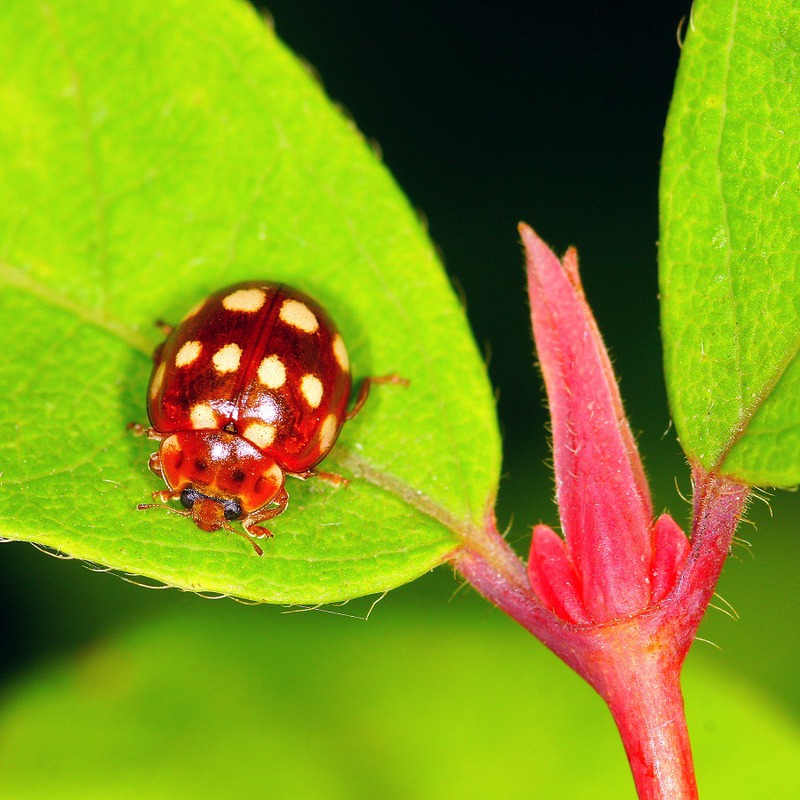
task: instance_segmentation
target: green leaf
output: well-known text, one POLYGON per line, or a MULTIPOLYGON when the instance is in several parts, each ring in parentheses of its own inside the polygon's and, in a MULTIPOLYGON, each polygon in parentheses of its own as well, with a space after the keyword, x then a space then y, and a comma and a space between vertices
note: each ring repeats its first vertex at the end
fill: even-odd
POLYGON ((800 9, 793 0, 753 2, 699 0, 693 7, 666 129, 661 184, 661 285, 666 374, 673 416, 684 449, 692 461, 750 484, 790 485, 800 481, 800 205, 800 122, 796 87, 800 76, 800 9))
POLYGON ((4 438, 0 446, 0 531, 4 537, 35 541, 63 553, 191 590, 221 592, 268 602, 325 602, 396 587, 441 563, 465 531, 478 523, 497 487, 500 448, 490 387, 463 314, 416 215, 352 124, 333 107, 311 75, 277 40, 265 22, 243 3, 221 0, 198 4, 182 0, 123 3, 13 0, 0 5, 0 338, 5 364, 0 376, 4 438), (356 376, 396 372, 410 379, 410 387, 376 387, 364 411, 347 425, 325 468, 353 478, 348 489, 290 479, 290 510, 276 521, 262 560, 237 535, 204 533, 185 520, 158 511, 138 512, 134 507, 162 485, 145 467, 153 445, 126 432, 128 421, 145 421, 144 398, 157 334, 155 319, 175 320, 210 291, 252 277, 285 281, 310 293, 326 307, 342 329, 356 376))
MULTIPOLYGON (((611 718, 601 699, 542 648, 534 648, 498 615, 489 620, 478 608, 458 615, 427 601, 425 609, 380 605, 368 624, 316 614, 282 616, 218 604, 160 618, 96 644, 69 662, 46 662, 4 691, 0 721, 2 796, 10 798, 141 798, 254 797, 342 799, 377 798, 584 798, 617 800, 633 796, 631 780, 611 718), (502 724, 486 725, 503 708, 502 724), (534 674, 538 686, 524 690, 534 674)), ((726 800, 797 797, 800 728, 774 701, 732 675, 693 656, 687 666, 685 682, 702 798, 726 800)))

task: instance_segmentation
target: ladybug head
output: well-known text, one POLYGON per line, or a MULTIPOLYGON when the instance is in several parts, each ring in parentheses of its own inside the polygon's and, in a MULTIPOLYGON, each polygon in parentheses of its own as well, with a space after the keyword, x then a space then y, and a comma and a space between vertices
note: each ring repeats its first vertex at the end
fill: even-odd
POLYGON ((243 515, 242 507, 239 501, 235 499, 219 498, 211 497, 203 494, 191 487, 187 487, 181 492, 180 501, 198 527, 204 531, 211 532, 224 528, 231 530, 231 526, 226 522, 240 519, 243 515))
MULTIPOLYGON (((226 498, 217 498, 205 495, 191 487, 187 487, 181 492, 179 500, 186 510, 180 511, 176 509, 156 504, 139 504, 137 509, 142 510, 161 508, 170 513, 191 518, 200 529, 209 532, 213 532, 222 528, 232 533, 236 533, 249 541, 253 547, 257 555, 263 555, 263 551, 253 539, 250 531, 238 530, 230 525, 229 520, 238 520, 246 516, 238 500, 226 498)), ((165 501, 170 498, 169 493, 155 493, 165 501)))

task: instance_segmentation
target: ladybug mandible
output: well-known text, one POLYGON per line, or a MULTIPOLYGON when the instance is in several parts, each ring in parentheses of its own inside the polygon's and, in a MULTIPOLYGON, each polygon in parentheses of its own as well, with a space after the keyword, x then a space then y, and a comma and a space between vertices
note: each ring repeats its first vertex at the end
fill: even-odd
MULTIPOLYGON (((147 396, 149 428, 132 423, 133 430, 160 442, 159 451, 150 455, 149 466, 169 487, 152 495, 163 503, 178 499, 186 510, 173 512, 193 519, 200 529, 211 532, 222 528, 246 537, 260 556, 263 552, 253 539, 273 536, 262 524, 287 509, 286 474, 303 479, 316 475, 337 484, 347 483, 343 477, 314 470, 332 448, 345 421, 352 418, 364 406, 371 383, 408 383, 395 375, 364 379, 350 411, 351 379, 347 349, 334 323, 319 304, 303 293, 284 284, 252 280, 217 291, 191 310, 175 329, 161 325, 168 338, 156 350, 147 396), (233 520, 241 520, 243 532, 230 526, 233 520)), ((157 507, 153 504, 140 504, 139 509, 157 507)))

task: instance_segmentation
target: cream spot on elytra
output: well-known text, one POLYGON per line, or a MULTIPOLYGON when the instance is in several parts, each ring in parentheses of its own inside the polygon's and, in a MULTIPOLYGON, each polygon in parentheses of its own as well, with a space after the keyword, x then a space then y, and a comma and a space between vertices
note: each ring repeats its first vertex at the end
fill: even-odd
POLYGON ((320 441, 320 453, 326 453, 332 447, 338 433, 338 422, 335 414, 330 414, 325 419, 321 427, 319 435, 320 441))
POLYGON ((286 382, 286 369, 280 358, 276 355, 271 355, 263 359, 258 368, 258 377, 261 384, 271 389, 278 389, 286 382))
POLYGON ((312 333, 316 332, 319 326, 318 320, 312 311, 303 303, 292 299, 288 299, 283 302, 279 313, 280 319, 289 325, 306 333, 312 333))
POLYGON ((202 350, 202 345, 199 341, 191 340, 184 343, 178 352, 175 357, 175 366, 179 368, 188 366, 195 362, 199 356, 202 350))
POLYGON ((240 363, 242 352, 241 348, 235 343, 231 343, 219 349, 213 356, 212 361, 217 372, 222 373, 234 372, 238 370, 240 363))
POLYGON ((315 375, 307 374, 301 378, 300 385, 301 393, 308 404, 312 409, 316 409, 320 405, 323 395, 323 387, 321 381, 315 375))
POLYGON ((349 371, 349 357, 341 335, 337 333, 332 343, 332 347, 335 358, 342 370, 346 372, 349 371))
POLYGON ((266 294, 264 290, 256 288, 240 289, 235 291, 223 298, 222 304, 225 309, 232 311, 237 311, 249 313, 254 313, 261 309, 266 300, 266 294))
POLYGON ((156 370, 150 384, 150 398, 154 400, 160 392, 163 382, 166 367, 166 363, 162 362, 156 370))
POLYGON ((198 430, 203 429, 213 429, 217 427, 217 421, 216 416, 211 406, 205 403, 198 403, 192 407, 190 414, 190 418, 193 428, 198 430))
POLYGON ((252 422, 243 432, 243 436, 254 444, 262 449, 266 449, 273 443, 276 433, 276 429, 274 425, 257 422, 252 422))

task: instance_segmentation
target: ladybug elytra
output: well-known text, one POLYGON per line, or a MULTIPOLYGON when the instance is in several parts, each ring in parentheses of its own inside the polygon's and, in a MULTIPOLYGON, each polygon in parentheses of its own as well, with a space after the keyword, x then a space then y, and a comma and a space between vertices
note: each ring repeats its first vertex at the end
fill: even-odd
MULTIPOLYGON (((217 291, 190 311, 175 329, 163 326, 168 338, 155 351, 146 404, 151 427, 131 425, 136 431, 160 442, 158 451, 150 456, 149 468, 164 480, 168 488, 152 495, 163 503, 178 499, 186 510, 173 512, 190 518, 204 531, 223 529, 245 536, 260 556, 263 552, 253 539, 273 536, 262 523, 282 513, 287 508, 286 474, 304 479, 316 475, 338 484, 347 483, 343 477, 314 470, 331 450, 345 421, 353 417, 364 405, 371 382, 407 383, 396 376, 364 379, 350 411, 351 379, 348 356, 342 337, 322 306, 303 293, 283 284, 252 280, 217 291), (229 524, 236 519, 242 523, 243 533, 229 524)), ((139 508, 152 508, 154 504, 141 504, 139 508)))

